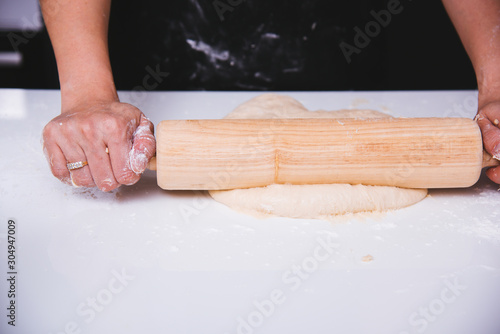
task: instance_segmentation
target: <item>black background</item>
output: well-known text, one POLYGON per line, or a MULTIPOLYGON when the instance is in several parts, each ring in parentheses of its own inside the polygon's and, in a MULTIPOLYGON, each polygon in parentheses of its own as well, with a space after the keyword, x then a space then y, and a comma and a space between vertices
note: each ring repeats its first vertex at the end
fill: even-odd
MULTIPOLYGON (((401 0, 402 12, 392 16, 390 23, 380 31, 359 54, 353 54, 351 63, 347 62, 339 46, 342 41, 354 45, 355 27, 364 30, 367 23, 375 20, 370 12, 387 9, 388 1, 377 0, 307 1, 243 1, 225 13, 223 22, 214 8, 213 1, 196 1, 118 0, 113 2, 109 34, 110 53, 117 89, 130 90, 143 86, 143 79, 148 74, 147 67, 170 73, 154 90, 403 90, 476 89, 474 72, 462 45, 441 3, 436 1, 401 0), (199 50, 211 48, 211 53, 199 50), (189 43, 197 46, 196 51, 189 43)), ((0 87, 39 88, 58 88, 56 68, 49 40, 44 30, 19 46, 25 58, 23 68, 0 68, 0 87)), ((0 50, 9 50, 12 46, 4 32, 0 38, 0 50)))

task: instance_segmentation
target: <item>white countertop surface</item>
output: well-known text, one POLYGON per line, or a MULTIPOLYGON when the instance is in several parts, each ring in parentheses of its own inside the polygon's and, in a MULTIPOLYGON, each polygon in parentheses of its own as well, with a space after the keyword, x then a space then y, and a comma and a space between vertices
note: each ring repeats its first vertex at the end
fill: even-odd
MULTIPOLYGON (((500 191, 484 177, 469 189, 432 190, 429 197, 411 207, 370 218, 353 218, 337 222, 276 218, 260 220, 236 212, 196 192, 166 192, 156 186, 155 173, 148 171, 136 185, 105 193, 90 189, 77 189, 64 185, 51 175, 41 149, 40 139, 43 126, 60 112, 59 92, 3 89, 0 93, 0 317, 0 333, 276 333, 500 333, 500 191), (8 219, 16 223, 15 283, 16 327, 8 325, 9 302, 8 233, 8 219), (366 263, 361 259, 370 254, 374 259, 366 263)), ((406 117, 474 117, 477 92, 472 91, 444 92, 289 92, 310 109, 370 108, 406 117)), ((155 124, 164 119, 221 118, 239 104, 260 93, 244 92, 122 92, 121 99, 139 106, 155 124)))

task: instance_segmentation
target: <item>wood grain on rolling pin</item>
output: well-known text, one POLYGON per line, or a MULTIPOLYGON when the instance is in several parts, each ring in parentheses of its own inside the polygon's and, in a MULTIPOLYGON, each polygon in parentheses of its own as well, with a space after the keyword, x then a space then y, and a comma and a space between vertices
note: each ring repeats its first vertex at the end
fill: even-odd
MULTIPOLYGON (((471 187, 478 179, 483 165, 483 154, 481 133, 476 123, 469 119, 461 118, 389 118, 369 120, 337 119, 262 119, 244 120, 234 119, 212 120, 183 120, 161 121, 157 131, 157 157, 158 185, 165 189, 227 189, 265 186, 274 183, 309 184, 326 183, 341 183, 395 186, 417 188, 471 187)), ((497 164, 497 160, 485 159, 491 164, 497 164)))

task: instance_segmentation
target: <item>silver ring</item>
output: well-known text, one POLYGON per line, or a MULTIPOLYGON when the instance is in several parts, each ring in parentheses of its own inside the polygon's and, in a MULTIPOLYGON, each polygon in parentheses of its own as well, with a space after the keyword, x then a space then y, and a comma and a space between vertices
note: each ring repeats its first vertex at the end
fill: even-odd
POLYGON ((77 162, 67 163, 67 167, 69 171, 82 168, 87 165, 88 165, 88 162, 86 161, 79 161, 77 162))

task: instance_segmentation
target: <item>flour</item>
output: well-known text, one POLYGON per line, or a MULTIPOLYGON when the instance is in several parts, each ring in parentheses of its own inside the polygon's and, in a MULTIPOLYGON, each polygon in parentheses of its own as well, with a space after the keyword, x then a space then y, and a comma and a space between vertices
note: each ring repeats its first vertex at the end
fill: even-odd
POLYGON ((145 141, 155 142, 154 137, 150 130, 150 126, 149 119, 142 115, 141 121, 139 125, 135 130, 133 136, 133 145, 134 145, 129 153, 129 164, 132 171, 138 175, 142 174, 145 170, 149 161, 148 157, 152 156, 151 155, 147 147, 142 144, 137 145, 138 142, 145 141))

